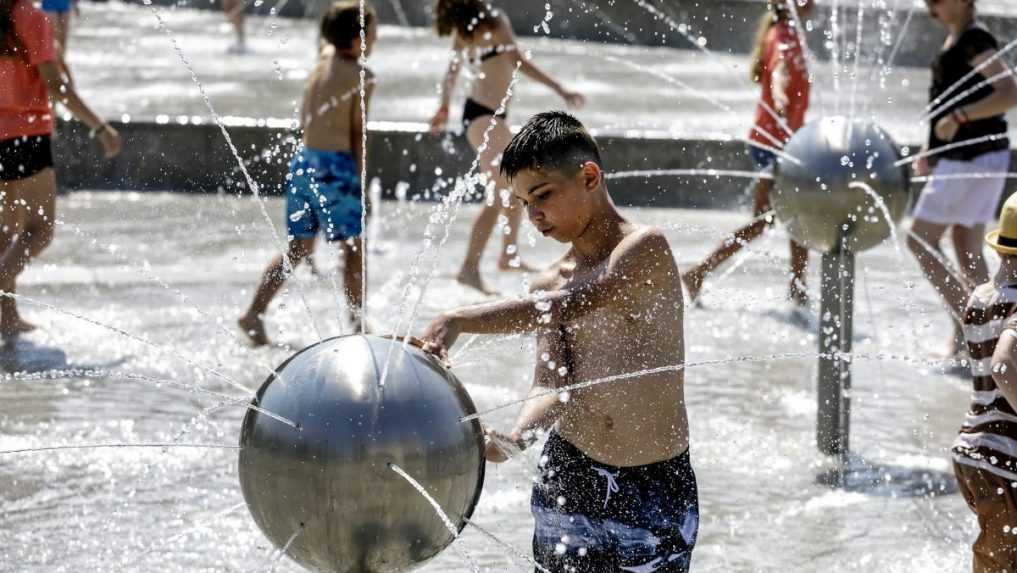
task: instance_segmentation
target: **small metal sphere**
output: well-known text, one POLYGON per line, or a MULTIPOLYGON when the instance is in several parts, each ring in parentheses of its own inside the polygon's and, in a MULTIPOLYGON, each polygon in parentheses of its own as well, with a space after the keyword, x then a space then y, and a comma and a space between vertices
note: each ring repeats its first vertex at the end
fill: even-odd
POLYGON ((805 125, 790 139, 779 159, 772 202, 777 216, 787 227, 791 236, 807 247, 824 252, 834 252, 842 249, 857 252, 876 246, 890 235, 890 225, 896 225, 906 210, 909 199, 909 180, 907 168, 894 165, 900 158, 897 147, 888 134, 876 125, 859 120, 851 121, 843 117, 825 117, 805 125), (887 221, 884 212, 864 186, 872 190, 884 202, 891 219, 887 221))
POLYGON ((253 518, 265 535, 299 564, 311 570, 356 573, 404 572, 439 554, 454 538, 427 500, 389 466, 395 463, 421 484, 461 531, 479 499, 484 477, 483 435, 479 421, 459 422, 477 410, 461 383, 430 354, 383 337, 354 335, 329 339, 300 351, 282 364, 259 389, 253 404, 296 423, 298 429, 250 408, 244 418, 240 438, 239 477, 243 495, 253 518), (390 364, 384 386, 380 384, 387 359, 390 364))

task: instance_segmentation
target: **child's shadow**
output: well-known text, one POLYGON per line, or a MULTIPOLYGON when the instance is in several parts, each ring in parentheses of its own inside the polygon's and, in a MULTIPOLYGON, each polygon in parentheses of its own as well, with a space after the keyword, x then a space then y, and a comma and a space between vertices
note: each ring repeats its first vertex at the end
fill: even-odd
POLYGON ((130 357, 123 357, 103 364, 77 364, 68 362, 66 352, 60 348, 38 344, 24 337, 20 337, 16 339, 5 341, 0 347, 0 371, 8 373, 19 373, 36 374, 53 371, 96 370, 114 368, 127 362, 130 357))
POLYGON ((904 498, 935 497, 954 494, 959 491, 955 476, 951 473, 939 471, 924 467, 914 467, 879 464, 867 461, 854 454, 849 454, 844 462, 817 475, 817 483, 851 492, 862 493, 878 497, 904 498))

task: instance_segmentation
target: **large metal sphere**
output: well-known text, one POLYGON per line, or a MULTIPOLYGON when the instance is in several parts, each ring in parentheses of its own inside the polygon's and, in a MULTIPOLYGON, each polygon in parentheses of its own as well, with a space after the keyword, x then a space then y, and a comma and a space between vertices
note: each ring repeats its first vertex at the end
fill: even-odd
POLYGON ((889 236, 890 230, 884 214, 875 201, 858 183, 866 184, 883 200, 894 224, 899 221, 906 209, 909 197, 907 168, 893 165, 900 159, 898 149, 887 133, 874 124, 858 120, 852 122, 843 117, 826 117, 807 124, 797 132, 783 150, 789 157, 780 157, 772 200, 776 214, 796 240, 813 249, 828 252, 844 249, 857 252, 876 246, 889 236))
POLYGON ((454 539, 427 500, 388 466, 395 463, 422 484, 461 530, 474 509, 482 488, 484 472, 483 437, 479 422, 460 423, 460 418, 476 411, 461 383, 426 352, 375 336, 348 336, 326 340, 301 351, 282 364, 258 391, 254 404, 297 423, 298 429, 250 409, 244 419, 240 439, 239 476, 244 498, 257 525, 276 546, 282 548, 292 539, 286 553, 297 562, 312 570, 364 573, 405 571, 435 556, 454 539), (384 388, 379 383, 389 350, 394 348, 384 388))

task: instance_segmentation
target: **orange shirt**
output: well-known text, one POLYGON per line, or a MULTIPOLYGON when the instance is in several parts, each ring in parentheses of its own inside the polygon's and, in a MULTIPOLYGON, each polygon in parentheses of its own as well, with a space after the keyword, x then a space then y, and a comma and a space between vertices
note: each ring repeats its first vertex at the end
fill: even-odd
POLYGON ((806 59, 798 34, 791 23, 781 21, 774 24, 767 33, 765 47, 763 51, 763 70, 760 80, 762 90, 761 97, 762 103, 757 106, 753 126, 748 137, 753 141, 775 147, 773 140, 760 133, 760 130, 767 132, 777 140, 785 143, 791 136, 763 106, 763 102, 776 112, 773 94, 774 72, 782 61, 787 74, 786 93, 789 101, 786 107, 784 119, 792 132, 797 131, 803 125, 809 102, 810 92, 809 76, 806 59))
POLYGON ((38 71, 38 64, 55 60, 56 56, 50 24, 43 12, 35 8, 30 0, 17 0, 11 14, 15 34, 20 42, 19 52, 11 57, 0 57, 0 141, 22 136, 46 135, 53 132, 53 120, 45 83, 38 71))

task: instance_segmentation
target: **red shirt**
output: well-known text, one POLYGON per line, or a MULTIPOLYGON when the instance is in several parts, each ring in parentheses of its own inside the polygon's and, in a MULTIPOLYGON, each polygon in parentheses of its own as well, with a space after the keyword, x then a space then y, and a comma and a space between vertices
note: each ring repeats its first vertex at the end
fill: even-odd
POLYGON ((803 126, 810 95, 810 85, 806 59, 797 32, 791 23, 780 21, 773 25, 767 34, 762 55, 763 69, 760 80, 762 90, 761 97, 762 103, 757 106, 754 121, 754 127, 750 131, 749 139, 775 148, 774 141, 759 132, 761 130, 770 134, 778 141, 786 142, 791 136, 763 106, 763 102, 776 112, 773 94, 774 72, 782 61, 788 77, 785 88, 788 101, 784 118, 792 133, 803 126))
POLYGON ((48 135, 53 132, 53 120, 45 83, 39 73, 37 66, 42 63, 56 60, 54 44, 49 23, 44 13, 33 6, 31 0, 17 0, 11 14, 15 34, 20 42, 20 50, 12 57, 0 57, 0 141, 22 136, 48 135))

